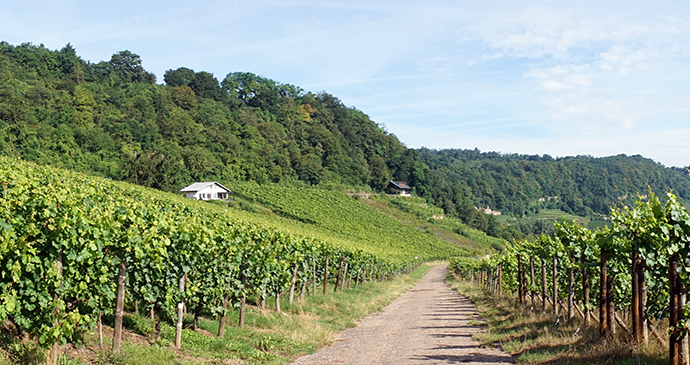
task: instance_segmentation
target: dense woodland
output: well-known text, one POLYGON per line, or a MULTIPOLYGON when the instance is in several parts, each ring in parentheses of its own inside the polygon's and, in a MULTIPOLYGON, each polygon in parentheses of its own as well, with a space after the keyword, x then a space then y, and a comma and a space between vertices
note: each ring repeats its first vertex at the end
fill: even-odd
POLYGON ((262 184, 309 185, 346 190, 382 191, 390 179, 405 181, 421 196, 471 225, 496 236, 515 238, 532 232, 533 226, 508 229, 498 224, 494 216, 482 213, 474 207, 489 208, 509 215, 520 216, 533 214, 544 208, 556 208, 579 215, 605 215, 613 203, 629 201, 651 189, 659 194, 671 188, 682 201, 690 197, 690 181, 683 169, 672 169, 640 156, 618 156, 603 158, 583 156, 554 159, 548 156, 509 155, 475 150, 448 150, 410 149, 361 111, 343 104, 339 99, 325 92, 313 93, 251 73, 231 72, 220 81, 212 74, 183 67, 167 70, 160 85, 156 76, 144 69, 140 57, 129 51, 116 52, 109 61, 94 63, 82 60, 70 44, 57 51, 28 43, 17 46, 2 42, 0 48, 0 154, 130 182, 167 191, 176 191, 193 181, 217 181, 230 185, 234 181, 254 181, 262 184))

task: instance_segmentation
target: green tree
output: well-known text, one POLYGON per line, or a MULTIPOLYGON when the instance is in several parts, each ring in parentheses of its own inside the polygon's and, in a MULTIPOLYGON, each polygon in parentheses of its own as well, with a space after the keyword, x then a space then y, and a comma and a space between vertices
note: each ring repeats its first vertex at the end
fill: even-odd
POLYGON ((124 82, 155 83, 156 80, 155 75, 146 71, 141 64, 142 62, 140 56, 127 50, 113 54, 110 61, 111 71, 114 75, 120 78, 124 82))

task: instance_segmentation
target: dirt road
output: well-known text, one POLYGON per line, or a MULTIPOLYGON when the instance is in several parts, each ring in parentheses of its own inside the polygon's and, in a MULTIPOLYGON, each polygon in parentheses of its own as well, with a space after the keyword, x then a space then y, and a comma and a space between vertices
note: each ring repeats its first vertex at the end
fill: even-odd
POLYGON ((449 288, 444 282, 447 266, 436 266, 412 289, 402 295, 386 307, 382 312, 371 315, 363 320, 358 327, 347 330, 339 334, 336 343, 320 350, 314 354, 299 358, 292 363, 300 365, 333 364, 485 364, 507 364, 515 362, 511 356, 497 349, 477 348, 478 343, 470 338, 478 331, 479 327, 467 324, 470 320, 477 319, 474 307, 468 300, 449 288))

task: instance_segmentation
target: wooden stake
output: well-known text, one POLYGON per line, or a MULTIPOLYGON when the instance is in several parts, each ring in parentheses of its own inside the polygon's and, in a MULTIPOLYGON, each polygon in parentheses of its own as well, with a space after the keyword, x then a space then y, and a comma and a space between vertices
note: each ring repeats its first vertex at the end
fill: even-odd
POLYGON ((607 278, 606 252, 602 248, 600 256, 600 287, 599 310, 599 329, 600 337, 605 337, 608 333, 608 325, 609 321, 607 319, 607 278))
POLYGON ((547 306, 547 279, 546 266, 545 259, 544 255, 541 256, 542 280, 542 308, 543 312, 546 312, 547 306))
POLYGON ((638 256, 636 244, 633 244, 631 249, 632 251, 632 270, 631 268, 632 290, 631 310, 632 314, 632 333, 634 342, 639 345, 642 341, 642 324, 641 317, 642 315, 640 311, 641 307, 640 294, 639 268, 641 264, 641 261, 638 256))
POLYGON ((502 295, 502 267, 500 263, 498 266, 498 296, 501 297, 502 295))
POLYGON ((669 325, 671 332, 669 346, 669 353, 670 365, 681 365, 681 347, 682 333, 677 327, 681 318, 680 297, 680 284, 677 270, 679 258, 678 253, 674 253, 671 258, 669 268, 669 289, 670 301, 669 308, 670 312, 669 325))
POLYGON ((185 288, 186 282, 186 275, 183 275, 179 281, 179 290, 182 294, 180 302, 178 304, 178 317, 176 326, 175 345, 175 349, 181 349, 181 336, 183 324, 184 308, 184 296, 183 296, 185 288))
POLYGON ((313 284, 313 291, 312 295, 316 295, 317 287, 317 282, 316 265, 315 258, 312 258, 312 270, 313 278, 312 276, 313 284))
POLYGON ((125 288, 126 271, 125 262, 123 258, 120 265, 118 277, 118 285, 116 301, 115 319, 115 323, 113 339, 113 347, 112 349, 113 353, 119 353, 121 345, 122 331, 123 310, 124 306, 125 288))
POLYGON ((329 258, 330 257, 326 256, 325 261, 324 279, 323 286, 323 295, 326 295, 327 291, 328 275, 328 271, 329 267, 328 262, 329 264, 329 258))
POLYGON ((227 315, 226 316, 229 301, 229 297, 226 293, 223 298, 222 309, 221 315, 219 320, 219 324, 218 337, 223 338, 224 336, 226 323, 226 319, 227 315))
POLYGON ((292 279, 291 277, 291 283, 289 293, 289 304, 292 304, 293 302, 297 276, 298 270, 298 268, 296 264, 293 271, 292 279))
POLYGON ((568 303, 567 307, 568 315, 568 321, 572 321, 574 314, 574 283, 575 279, 574 274, 574 268, 571 266, 568 271, 569 271, 568 294, 568 303))
POLYGON ((99 312, 98 317, 98 325, 99 345, 99 349, 102 349, 103 345, 103 331, 102 316, 102 312, 99 312))
POLYGON ((345 279, 347 276, 349 263, 346 262, 344 268, 343 272, 343 276, 340 282, 340 286, 339 290, 342 291, 343 291, 345 279))
POLYGON ((534 257, 530 255, 530 283, 531 303, 531 307, 534 308, 535 306, 535 274, 534 257))
POLYGON ((518 253, 517 257, 518 261, 518 296, 519 302, 520 304, 524 304, 525 300, 524 285, 523 278, 523 274, 522 255, 518 253))
POLYGON ((553 261, 552 284, 552 302, 554 303, 554 315, 557 317, 559 313, 558 305, 555 304, 558 302, 558 279, 557 281, 558 275, 558 259, 555 254, 553 257, 553 261))
POLYGON ((584 320, 584 326, 588 328, 591 312, 589 308, 590 296, 590 283, 589 278, 588 271, 587 267, 583 267, 582 270, 583 301, 584 315, 583 314, 584 320))
POLYGON ((341 256, 340 264, 339 266, 338 273, 334 287, 334 292, 337 292, 339 288, 342 278, 344 263, 345 257, 343 256, 341 256))
POLYGON ((614 294, 613 287, 613 276, 607 273, 606 279, 607 293, 606 299, 607 315, 607 326, 611 335, 615 335, 616 333, 615 307, 613 295, 614 294))
POLYGON ((247 278, 246 274, 243 274, 241 279, 242 287, 242 294, 240 302, 239 320, 238 324, 240 328, 244 328, 245 324, 246 304, 246 288, 247 278))

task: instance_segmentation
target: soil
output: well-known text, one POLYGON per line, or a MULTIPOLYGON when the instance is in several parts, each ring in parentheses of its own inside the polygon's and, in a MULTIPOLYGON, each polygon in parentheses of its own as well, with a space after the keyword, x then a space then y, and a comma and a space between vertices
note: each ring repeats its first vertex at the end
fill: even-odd
POLYGON ((432 268, 418 284, 395 300, 380 312, 370 315, 360 322, 359 326, 342 332, 337 337, 336 343, 324 348, 313 354, 298 358, 292 364, 298 365, 335 364, 417 364, 421 363, 442 364, 507 364, 514 363, 514 358, 499 349, 481 347, 479 342, 472 340, 472 336, 482 329, 477 324, 480 320, 472 303, 444 283, 447 267, 441 265, 432 268))

